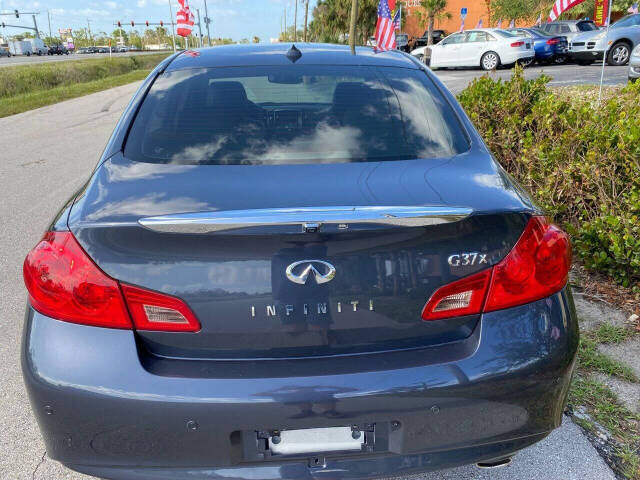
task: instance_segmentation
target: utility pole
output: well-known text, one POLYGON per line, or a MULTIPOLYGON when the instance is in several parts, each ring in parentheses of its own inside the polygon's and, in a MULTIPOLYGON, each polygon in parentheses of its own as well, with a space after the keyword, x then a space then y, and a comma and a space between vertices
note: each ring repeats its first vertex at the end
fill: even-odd
POLYGON ((286 11, 286 7, 285 5, 284 12, 284 41, 287 41, 287 28, 286 11))
POLYGON ((90 42, 91 46, 93 46, 93 41, 91 32, 90 27, 90 19, 87 19, 88 31, 88 35, 90 42))
POLYGON ((34 25, 35 34, 36 38, 40 38, 40 36, 36 20, 36 15, 32 15, 32 17, 34 25))
POLYGON ((295 4, 294 15, 294 42, 298 41, 297 40, 297 14, 298 4, 298 0, 294 0, 295 4))
POLYGON ((304 30, 304 41, 306 44, 307 40, 307 36, 308 14, 309 4, 309 0, 304 0, 305 6, 305 11, 304 30))
POLYGON ((171 0, 168 0, 169 4, 170 14, 171 23, 172 27, 172 36, 173 48, 174 54, 176 51, 175 30, 173 13, 172 12, 171 0))
POLYGON ((51 28, 50 15, 49 10, 47 10, 48 21, 49 33, 50 40, 51 42, 52 34, 51 28))
POLYGON ((202 33, 200 17, 200 13, 199 8, 196 8, 197 15, 198 19, 198 23, 200 42, 200 48, 204 47, 203 46, 202 33))
POLYGON ((355 49, 356 33, 356 26, 358 11, 358 0, 352 0, 351 13, 349 35, 349 44, 351 49, 352 55, 356 53, 355 49))
POLYGON ((208 15, 207 4, 207 0, 204 0, 205 14, 205 19, 204 19, 206 26, 207 34, 208 46, 211 47, 210 28, 209 30, 210 19, 208 15))

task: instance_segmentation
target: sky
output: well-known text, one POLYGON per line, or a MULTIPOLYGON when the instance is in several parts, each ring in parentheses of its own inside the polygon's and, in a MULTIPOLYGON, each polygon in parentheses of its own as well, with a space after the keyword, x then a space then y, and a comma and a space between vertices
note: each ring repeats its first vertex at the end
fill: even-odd
MULTIPOLYGON (((113 24, 119 20, 124 24, 128 24, 132 21, 144 23, 147 19, 150 22, 169 21, 169 0, 0 0, 0 12, 4 13, 11 12, 15 9, 26 12, 39 11, 40 13, 36 18, 39 30, 47 36, 49 31, 47 10, 51 19, 51 30, 56 33, 59 28, 86 28, 88 18, 92 33, 103 32, 111 33, 116 28, 113 24)), ((286 6, 288 26, 293 23, 295 0, 206 0, 211 23, 210 28, 212 37, 232 38, 238 40, 256 35, 264 42, 279 35, 283 13, 286 6)), ((13 15, 0 17, 5 23, 34 26, 30 15, 16 19, 13 15)), ((196 8, 200 8, 200 16, 204 17, 204 0, 187 0, 195 15, 196 8)), ((21 30, 12 28, 0 29, 0 36, 18 34, 21 30)), ((298 23, 300 29, 303 24, 304 6, 298 3, 298 23)), ((178 5, 177 0, 171 0, 174 16, 178 5)), ((310 0, 310 17, 316 0, 310 0)), ((206 30, 203 21, 202 28, 206 36, 206 30)), ((194 32, 198 31, 196 25, 194 32)))

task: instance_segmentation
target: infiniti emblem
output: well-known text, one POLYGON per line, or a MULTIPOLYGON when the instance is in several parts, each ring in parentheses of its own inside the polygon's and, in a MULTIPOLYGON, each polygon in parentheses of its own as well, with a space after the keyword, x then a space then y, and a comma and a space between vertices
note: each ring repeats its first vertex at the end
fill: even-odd
POLYGON ((294 283, 305 285, 310 274, 312 274, 317 284, 321 284, 329 282, 335 277, 336 271, 334 266, 327 262, 319 260, 302 260, 291 264, 287 267, 285 272, 288 279, 294 283))

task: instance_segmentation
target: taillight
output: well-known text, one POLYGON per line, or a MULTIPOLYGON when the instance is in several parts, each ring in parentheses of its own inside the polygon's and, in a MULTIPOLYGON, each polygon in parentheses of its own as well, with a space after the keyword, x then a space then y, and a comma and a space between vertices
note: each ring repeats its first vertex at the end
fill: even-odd
POLYGON ((571 252, 570 243, 567 235, 554 225, 550 225, 545 217, 533 217, 515 246, 507 256, 493 268, 494 272, 484 311, 488 312, 528 303, 549 296, 563 288, 567 283, 571 260, 571 252))
POLYGON ((510 47, 520 47, 524 45, 526 43, 523 41, 518 41, 511 43, 510 47))
POLYGON ((123 285, 124 297, 117 281, 104 273, 89 257, 75 239, 71 232, 48 232, 38 244, 28 254, 23 265, 23 274, 31 305, 40 313, 60 320, 94 326, 125 329, 137 328, 143 330, 186 331, 196 331, 200 329, 199 323, 187 306, 180 299, 135 287, 123 285))
POLYGON ((491 270, 484 271, 464 278, 442 287, 433 294, 423 309, 422 316, 423 320, 435 320, 457 316, 471 315, 481 313, 490 279, 491 277, 491 270))
POLYGON ((531 218, 519 240, 507 256, 499 263, 492 268, 462 279, 442 287, 435 292, 424 307, 422 314, 423 320, 434 320, 493 311, 529 303, 549 296, 560 290, 566 285, 571 261, 571 250, 568 236, 556 226, 552 225, 543 217, 536 217, 531 218))
POLYGON ((555 45, 559 43, 560 43, 560 39, 556 38, 552 38, 548 40, 547 40, 546 44, 549 45, 555 45))
POLYGON ((128 285, 122 284, 122 289, 136 328, 142 330, 148 330, 182 332, 194 332, 200 330, 200 324, 188 306, 180 299, 128 285))
POLYGON ((91 261, 70 232, 48 232, 27 256, 23 265, 23 275, 31 304, 35 309, 43 314, 57 319, 94 326, 131 329, 132 325, 117 282, 105 274, 91 261))

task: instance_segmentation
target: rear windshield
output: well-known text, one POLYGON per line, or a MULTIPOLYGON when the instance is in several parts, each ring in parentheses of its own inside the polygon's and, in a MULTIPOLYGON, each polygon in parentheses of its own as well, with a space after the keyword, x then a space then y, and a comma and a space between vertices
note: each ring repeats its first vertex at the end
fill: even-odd
POLYGON ((284 67, 238 67, 191 69, 166 72, 155 81, 144 101, 131 128, 125 147, 125 156, 135 161, 159 163, 233 165, 356 162, 442 157, 451 156, 469 149, 468 141, 451 107, 423 71, 403 68, 385 68, 354 66, 306 66, 292 65, 284 67))
POLYGON ((577 27, 579 31, 591 31, 598 30, 597 26, 594 22, 590 21, 582 21, 584 22, 579 22, 577 23, 577 27))
POLYGON ((494 32, 503 37, 508 38, 515 37, 518 36, 505 30, 501 30, 498 29, 494 30, 494 32))

